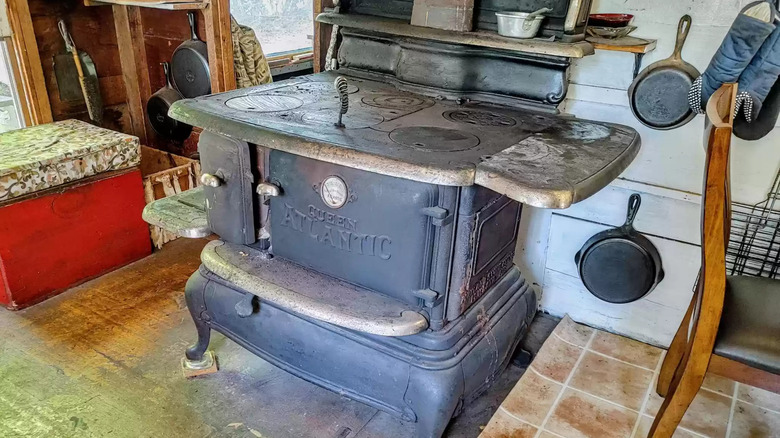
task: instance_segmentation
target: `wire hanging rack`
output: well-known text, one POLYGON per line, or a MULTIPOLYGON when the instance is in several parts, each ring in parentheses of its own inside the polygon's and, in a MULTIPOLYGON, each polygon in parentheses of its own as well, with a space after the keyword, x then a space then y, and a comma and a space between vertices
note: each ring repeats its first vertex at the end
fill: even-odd
POLYGON ((730 235, 726 255, 727 274, 732 275, 743 275, 774 278, 780 278, 780 210, 780 171, 776 174, 772 187, 765 200, 753 205, 736 202, 732 202, 732 215, 730 235))

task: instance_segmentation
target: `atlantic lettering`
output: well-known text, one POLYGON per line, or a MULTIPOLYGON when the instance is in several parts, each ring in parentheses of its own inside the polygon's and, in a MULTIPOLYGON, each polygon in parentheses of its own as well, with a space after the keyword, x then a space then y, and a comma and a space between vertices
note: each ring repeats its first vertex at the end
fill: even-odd
POLYGON ((340 250, 368 256, 374 256, 384 260, 391 259, 390 249, 392 242, 390 236, 382 235, 363 234, 357 232, 357 221, 353 219, 321 210, 312 205, 309 206, 308 215, 299 211, 289 204, 285 203, 284 215, 280 223, 281 226, 287 227, 306 235, 321 244, 328 245, 340 250))

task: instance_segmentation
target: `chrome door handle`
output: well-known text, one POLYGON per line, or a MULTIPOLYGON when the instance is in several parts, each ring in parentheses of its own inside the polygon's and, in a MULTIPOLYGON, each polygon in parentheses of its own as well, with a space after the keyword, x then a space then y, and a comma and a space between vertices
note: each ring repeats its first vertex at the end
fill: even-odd
POLYGON ((257 187, 256 192, 258 195, 270 197, 276 197, 280 195, 280 189, 277 185, 269 183, 260 183, 257 187))
POLYGON ((221 186, 223 181, 217 176, 207 173, 203 173, 200 178, 200 181, 203 185, 215 188, 221 186))

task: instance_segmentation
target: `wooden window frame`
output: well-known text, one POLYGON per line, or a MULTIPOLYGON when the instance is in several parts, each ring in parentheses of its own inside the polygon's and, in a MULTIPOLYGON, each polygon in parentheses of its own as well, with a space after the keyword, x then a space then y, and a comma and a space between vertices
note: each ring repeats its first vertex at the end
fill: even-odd
POLYGON ((7 13, 12 32, 12 36, 7 41, 12 73, 21 105, 21 112, 26 126, 31 126, 53 122, 53 117, 40 56, 28 3, 26 0, 6 0, 7 13))

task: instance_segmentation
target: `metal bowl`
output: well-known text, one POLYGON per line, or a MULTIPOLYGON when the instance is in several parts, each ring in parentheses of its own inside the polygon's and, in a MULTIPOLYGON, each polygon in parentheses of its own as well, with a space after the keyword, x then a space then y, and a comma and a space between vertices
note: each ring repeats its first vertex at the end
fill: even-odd
POLYGON ((609 39, 613 39, 622 38, 627 36, 638 28, 630 25, 623 27, 611 27, 589 26, 586 29, 587 33, 592 36, 597 37, 609 39))
POLYGON ((541 23, 544 18, 543 14, 531 16, 532 13, 509 11, 504 12, 496 12, 498 31, 499 35, 516 38, 531 38, 535 37, 539 30, 541 23))

